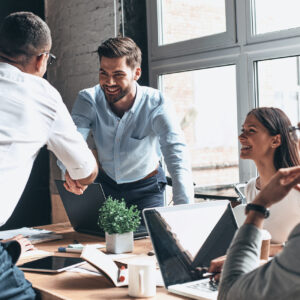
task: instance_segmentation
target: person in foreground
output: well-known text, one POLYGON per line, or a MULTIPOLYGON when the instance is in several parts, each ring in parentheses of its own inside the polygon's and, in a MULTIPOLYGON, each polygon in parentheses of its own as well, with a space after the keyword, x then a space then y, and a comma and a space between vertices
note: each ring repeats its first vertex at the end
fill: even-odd
MULTIPOLYGON (((252 202, 255 206, 246 208, 247 216, 244 224, 238 231, 227 253, 227 258, 225 262, 220 281, 218 299, 221 300, 235 300, 284 299, 300 299, 300 258, 299 254, 300 248, 300 224, 296 225, 289 237, 285 247, 281 253, 275 256, 272 260, 258 268, 262 241, 262 234, 261 232, 268 209, 286 196, 293 188, 300 191, 300 166, 278 170, 268 183, 261 191, 252 202)), ((209 271, 214 272, 221 271, 223 261, 219 264, 215 260, 211 265, 209 271)))
MULTIPOLYGON (((99 85, 80 91, 73 108, 71 115, 79 131, 86 139, 91 129, 97 150, 98 159, 100 166, 99 175, 96 181, 101 183, 106 196, 110 195, 118 199, 124 198, 127 205, 137 205, 139 211, 147 207, 164 206, 164 190, 166 182, 165 176, 160 164, 162 153, 173 183, 173 204, 180 204, 193 202, 194 194, 190 164, 187 149, 175 112, 171 104, 158 90, 148 87, 138 85, 137 81, 141 75, 141 51, 132 39, 124 37, 106 39, 99 47, 98 52, 100 62, 99 85)), ((67 189, 72 192, 77 193, 75 185, 69 180, 70 184, 67 189)), ((70 175, 66 173, 66 179, 70 175)))
MULTIPOLYGON (((42 78, 46 71, 47 65, 54 57, 50 53, 52 41, 50 31, 46 23, 34 14, 27 12, 19 12, 10 15, 5 18, 0 28, 0 186, 1 190, 0 211, 0 226, 8 220, 19 200, 24 189, 32 168, 35 159, 41 147, 46 145, 66 166, 71 178, 79 187, 81 191, 97 177, 97 165, 94 157, 83 138, 78 132, 58 92, 46 80, 42 78)), ((0 299, 35 299, 36 295, 29 282, 25 280, 24 275, 15 265, 20 255, 22 240, 19 244, 16 240, 5 243, 0 243, 0 299)))

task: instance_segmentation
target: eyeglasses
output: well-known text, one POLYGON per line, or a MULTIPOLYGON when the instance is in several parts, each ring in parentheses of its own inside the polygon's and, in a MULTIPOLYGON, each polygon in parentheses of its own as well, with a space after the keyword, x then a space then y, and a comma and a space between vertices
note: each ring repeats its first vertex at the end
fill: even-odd
POLYGON ((38 55, 39 56, 40 56, 44 54, 48 54, 49 55, 47 63, 49 65, 53 64, 56 60, 56 56, 49 52, 43 52, 38 55))
POLYGON ((289 128, 289 132, 290 136, 294 142, 298 143, 298 142, 300 139, 300 127, 296 126, 290 126, 289 128))

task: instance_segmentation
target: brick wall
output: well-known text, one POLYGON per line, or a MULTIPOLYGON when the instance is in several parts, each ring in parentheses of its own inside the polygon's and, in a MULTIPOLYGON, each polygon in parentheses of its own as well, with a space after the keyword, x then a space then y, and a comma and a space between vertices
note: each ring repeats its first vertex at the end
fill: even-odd
POLYGON ((71 108, 77 95, 79 90, 92 86, 98 83, 98 68, 99 68, 97 55, 95 52, 100 43, 106 39, 114 35, 114 9, 112 0, 63 0, 46 0, 46 20, 52 32, 53 44, 52 51, 57 57, 57 61, 55 65, 49 67, 48 74, 48 79, 59 91, 69 109, 71 108))
MULTIPOLYGON (((49 82, 61 93, 63 100, 70 111, 78 93, 82 89, 96 85, 98 82, 98 71, 99 67, 97 54, 95 52, 102 41, 110 37, 114 36, 114 2, 110 0, 45 0, 45 9, 46 21, 51 30, 53 42, 52 53, 57 56, 57 60, 54 65, 49 66, 47 75, 49 82)), ((51 176, 50 185, 52 196, 52 222, 66 221, 66 217, 54 184, 54 179, 60 178, 61 174, 56 164, 56 158, 52 154, 50 160, 51 176)), ((117 26, 119 30, 120 21, 117 26)))

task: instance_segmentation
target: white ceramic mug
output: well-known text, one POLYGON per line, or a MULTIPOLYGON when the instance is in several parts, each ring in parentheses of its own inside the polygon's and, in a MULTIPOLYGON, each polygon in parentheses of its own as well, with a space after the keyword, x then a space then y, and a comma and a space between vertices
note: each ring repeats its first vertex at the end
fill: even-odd
POLYGON ((142 259, 140 260, 135 260, 128 263, 129 280, 128 283, 128 292, 129 296, 136 297, 152 297, 156 295, 156 267, 155 260, 149 259, 142 259))

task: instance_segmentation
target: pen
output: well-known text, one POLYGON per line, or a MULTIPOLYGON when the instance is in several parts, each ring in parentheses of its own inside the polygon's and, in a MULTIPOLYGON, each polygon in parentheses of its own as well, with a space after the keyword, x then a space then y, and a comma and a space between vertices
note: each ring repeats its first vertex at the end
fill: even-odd
POLYGON ((126 276, 125 272, 126 274, 125 269, 126 271, 125 266, 121 266, 119 270, 119 274, 118 279, 119 282, 124 282, 125 280, 125 274, 126 276))
POLYGON ((59 247, 58 250, 58 252, 63 252, 76 253, 80 253, 82 252, 82 248, 75 248, 63 247, 59 247))
MULTIPOLYGON (((71 244, 67 246, 69 247, 58 247, 58 252, 62 252, 77 253, 81 253, 84 247, 85 246, 79 243, 77 244, 71 244)), ((105 245, 101 244, 94 244, 90 246, 97 248, 96 249, 106 248, 105 247, 105 245)))

